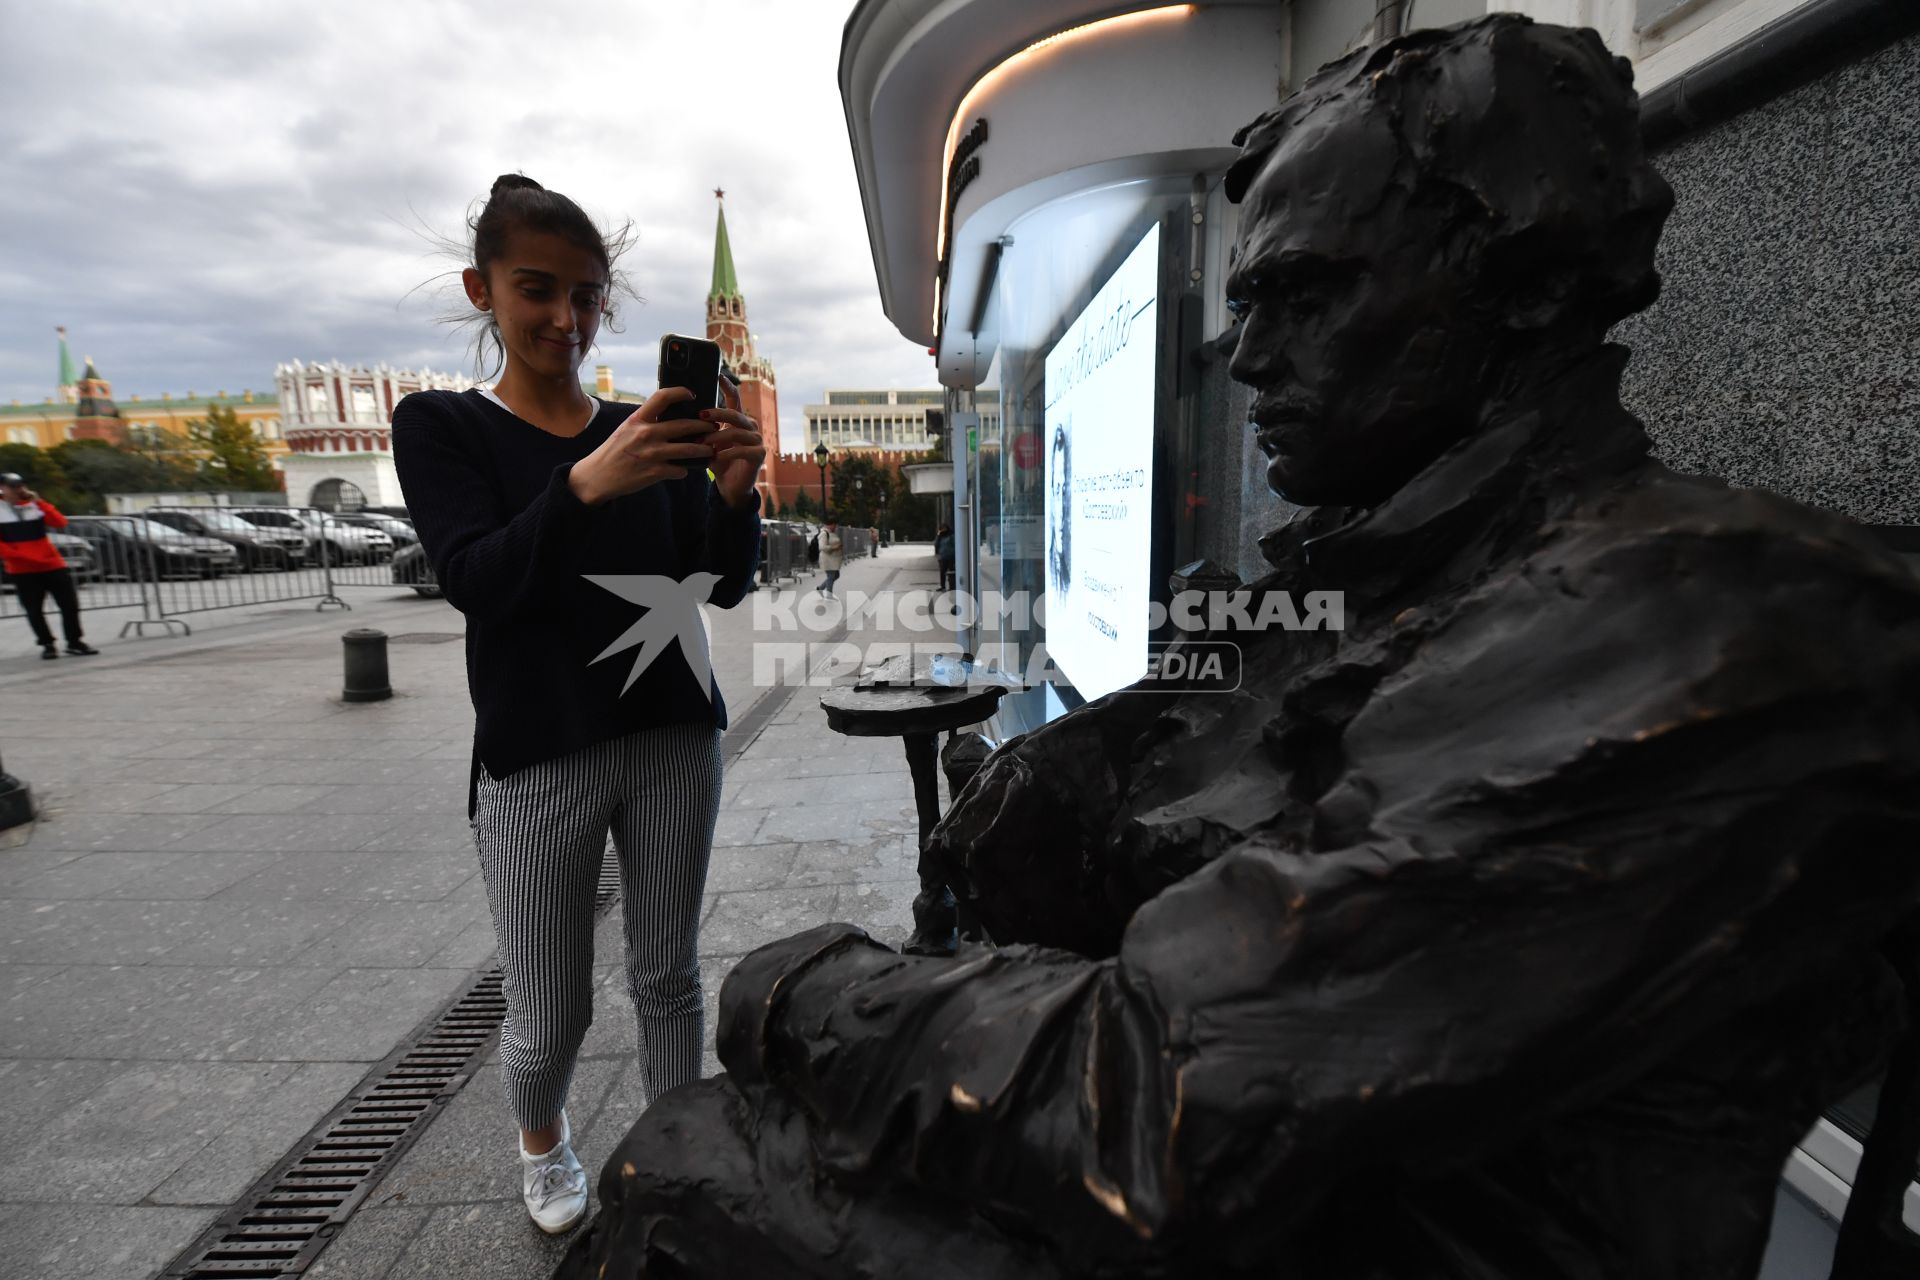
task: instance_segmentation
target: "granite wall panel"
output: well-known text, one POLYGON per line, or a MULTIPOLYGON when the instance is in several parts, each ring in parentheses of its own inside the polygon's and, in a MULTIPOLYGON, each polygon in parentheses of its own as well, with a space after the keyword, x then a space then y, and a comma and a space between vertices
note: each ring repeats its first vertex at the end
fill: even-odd
POLYGON ((1647 424, 1661 459, 1680 471, 1716 474, 1737 485, 1762 487, 1872 523, 1920 525, 1920 112, 1920 38, 1908 39, 1718 126, 1679 140, 1654 157, 1678 196, 1661 248, 1662 296, 1654 307, 1620 325, 1615 336, 1635 348, 1624 386, 1627 402, 1647 424))

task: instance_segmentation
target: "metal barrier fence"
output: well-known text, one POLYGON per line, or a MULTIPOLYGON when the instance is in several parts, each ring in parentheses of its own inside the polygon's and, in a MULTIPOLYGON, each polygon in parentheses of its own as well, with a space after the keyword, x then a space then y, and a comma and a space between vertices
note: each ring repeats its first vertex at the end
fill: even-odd
MULTIPOLYGON (((82 611, 139 609, 141 617, 125 622, 120 634, 143 634, 150 625, 192 634, 182 616, 212 610, 314 599, 317 609, 351 607, 336 591, 340 586, 404 586, 430 596, 440 591, 410 525, 391 516, 279 507, 156 507, 135 515, 69 517, 68 527, 51 535, 74 571, 82 611)), ((764 522, 760 582, 770 584, 796 581, 815 572, 807 550, 817 528, 778 520, 764 522)), ((868 529, 841 527, 845 560, 878 553, 868 529)), ((23 615, 17 595, 8 583, 0 597, 0 619, 23 615)), ((49 622, 57 627, 57 611, 48 604, 49 622)))
POLYGON ((808 573, 810 568, 806 551, 808 534, 804 528, 781 521, 765 521, 762 527, 762 549, 760 580, 763 584, 777 585, 790 579, 796 580, 808 573))
MULTIPOLYGON (((124 624, 120 634, 143 634, 149 625, 192 633, 182 614, 315 598, 317 608, 351 608, 337 593, 338 586, 403 585, 428 593, 438 590, 417 548, 410 526, 391 517, 328 512, 306 507, 211 508, 154 508, 136 515, 71 517, 56 543, 74 571, 82 610, 140 609, 141 616, 124 624)), ((22 614, 16 592, 0 595, 0 618, 22 614)))

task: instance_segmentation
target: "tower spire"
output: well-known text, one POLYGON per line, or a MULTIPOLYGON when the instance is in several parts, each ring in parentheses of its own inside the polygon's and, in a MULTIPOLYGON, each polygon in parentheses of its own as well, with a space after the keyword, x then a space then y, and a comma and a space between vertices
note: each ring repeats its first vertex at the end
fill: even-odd
POLYGON ((715 188, 715 193, 718 209, 712 281, 709 299, 731 299, 739 296, 739 288, 724 215, 724 189, 715 188))
POLYGON ((77 400, 77 386, 78 378, 66 339, 66 328, 62 325, 55 328, 58 335, 59 391, 59 398, 69 404, 77 400))

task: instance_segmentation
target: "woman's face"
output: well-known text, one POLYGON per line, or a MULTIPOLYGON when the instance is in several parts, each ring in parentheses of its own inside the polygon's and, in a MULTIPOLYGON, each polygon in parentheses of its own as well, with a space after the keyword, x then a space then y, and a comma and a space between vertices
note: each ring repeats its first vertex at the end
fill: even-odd
POLYGON ((518 361, 532 374, 545 378, 577 380, 578 371, 594 341, 605 311, 609 281, 598 255, 555 234, 522 230, 510 234, 505 251, 490 265, 485 277, 474 267, 462 273, 467 292, 474 305, 493 314, 510 362, 518 361))

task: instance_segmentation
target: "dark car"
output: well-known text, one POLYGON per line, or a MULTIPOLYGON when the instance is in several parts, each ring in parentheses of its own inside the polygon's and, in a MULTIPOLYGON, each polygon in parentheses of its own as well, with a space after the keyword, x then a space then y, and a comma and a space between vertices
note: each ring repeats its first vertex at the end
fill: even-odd
POLYGON ((397 550, 391 562, 391 579, 395 584, 410 586, 422 597, 439 598, 443 594, 421 544, 416 541, 397 550))
POLYGON ((305 559, 305 539, 299 535, 261 528, 218 509, 154 508, 143 513, 146 518, 185 533, 213 539, 227 544, 233 548, 243 569, 256 572, 285 570, 305 559))
POLYGON ((140 517, 80 517, 69 520, 68 531, 92 544, 102 579, 138 581, 152 578, 205 578, 233 572, 238 566, 238 556, 232 546, 218 540, 195 535, 140 517))

